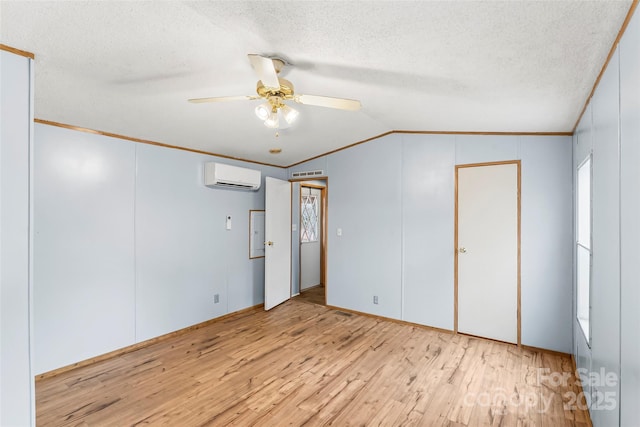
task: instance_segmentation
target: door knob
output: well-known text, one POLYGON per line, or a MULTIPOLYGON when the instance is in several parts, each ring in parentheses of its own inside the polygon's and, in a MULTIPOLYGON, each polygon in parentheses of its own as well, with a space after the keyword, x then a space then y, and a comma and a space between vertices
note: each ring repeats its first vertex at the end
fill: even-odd
POLYGON ((264 245, 273 246, 273 242, 272 241, 263 242, 266 244, 264 245))
POLYGON ((466 253, 467 251, 465 247, 460 247, 459 249, 459 253, 466 253))

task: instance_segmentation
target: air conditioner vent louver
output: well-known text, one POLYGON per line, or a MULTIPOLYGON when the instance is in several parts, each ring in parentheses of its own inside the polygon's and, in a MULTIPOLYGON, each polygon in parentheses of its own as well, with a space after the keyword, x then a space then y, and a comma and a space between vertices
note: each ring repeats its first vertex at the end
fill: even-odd
POLYGON ((253 190, 259 190, 261 182, 261 171, 223 164, 210 162, 205 164, 204 177, 205 186, 210 187, 219 187, 232 189, 253 190))
POLYGON ((218 182, 215 184, 216 186, 233 188, 246 189, 252 189, 253 187, 249 185, 241 184, 230 183, 222 182, 218 182))
POLYGON ((291 175, 292 178, 304 178, 311 177, 324 176, 324 171, 320 170, 317 170, 313 171, 308 171, 292 172, 291 175))

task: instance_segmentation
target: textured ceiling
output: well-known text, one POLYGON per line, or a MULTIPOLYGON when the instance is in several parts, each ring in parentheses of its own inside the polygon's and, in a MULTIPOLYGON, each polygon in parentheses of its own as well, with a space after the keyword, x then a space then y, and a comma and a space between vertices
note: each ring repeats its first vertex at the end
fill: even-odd
POLYGON ((571 132, 628 11, 632 1, 451 1, 318 1, 275 2, 171 1, 115 1, 0 2, 1 43, 35 53, 35 114, 37 118, 284 166, 392 130, 523 132, 571 132), (186 103, 187 98, 254 94, 257 80, 247 58, 248 53, 283 56, 290 64, 282 73, 295 84, 296 92, 359 99, 364 107, 358 113, 297 105, 301 116, 292 128, 280 131, 279 138, 256 118, 252 110, 260 101, 201 104, 186 103), (268 154, 269 147, 283 148, 281 155, 268 154))

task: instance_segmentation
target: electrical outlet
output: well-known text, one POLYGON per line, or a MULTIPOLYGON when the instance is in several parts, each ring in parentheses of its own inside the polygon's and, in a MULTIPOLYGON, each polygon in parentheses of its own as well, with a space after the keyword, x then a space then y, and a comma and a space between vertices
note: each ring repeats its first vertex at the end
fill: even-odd
POLYGON ((214 297, 214 302, 215 304, 219 303, 219 294, 215 294, 214 297))
POLYGON ((374 304, 378 304, 378 296, 373 296, 373 302, 374 304))

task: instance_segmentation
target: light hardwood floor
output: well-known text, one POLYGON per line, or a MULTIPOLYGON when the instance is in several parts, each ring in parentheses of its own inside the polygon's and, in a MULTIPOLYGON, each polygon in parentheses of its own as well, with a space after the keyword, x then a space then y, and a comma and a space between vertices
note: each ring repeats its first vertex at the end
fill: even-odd
POLYGON ((268 312, 257 310, 232 316, 204 327, 121 356, 36 382, 37 424, 41 426, 113 426, 146 425, 196 426, 205 425, 316 425, 519 426, 590 426, 586 410, 566 410, 563 406, 578 389, 572 375, 565 385, 540 377, 538 369, 544 367, 555 373, 572 372, 572 363, 568 357, 460 335, 449 334, 389 321, 332 310, 322 306, 292 300, 268 312))
POLYGON ((307 289, 302 291, 295 299, 300 301, 313 303, 315 304, 326 305, 325 298, 325 288, 323 285, 319 285, 307 289))

